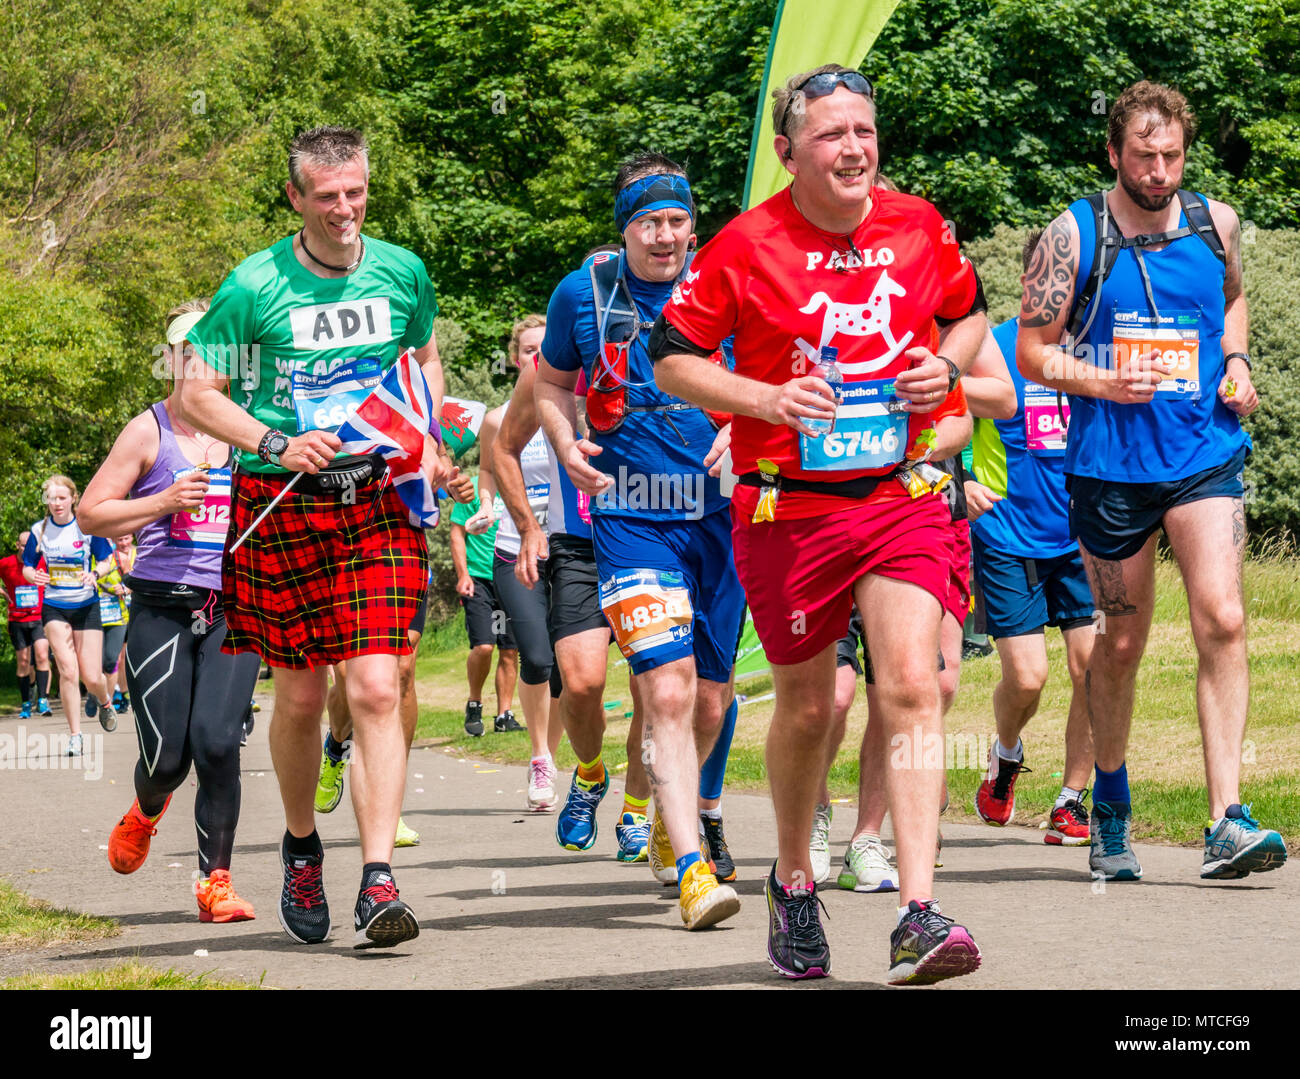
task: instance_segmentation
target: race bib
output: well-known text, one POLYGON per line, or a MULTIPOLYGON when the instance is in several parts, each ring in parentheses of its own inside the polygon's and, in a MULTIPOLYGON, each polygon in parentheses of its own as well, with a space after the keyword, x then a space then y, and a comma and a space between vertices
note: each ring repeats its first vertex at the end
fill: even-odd
POLYGON ((298 429, 300 433, 312 430, 335 431, 352 415, 382 378, 383 366, 379 357, 364 357, 347 361, 325 374, 310 374, 306 371, 295 369, 292 375, 291 386, 298 429))
MULTIPOLYGON (((231 469, 208 469, 209 487, 203 504, 190 511, 172 513, 167 542, 169 546, 188 549, 222 551, 229 523, 231 482, 231 469)), ((192 468, 173 470, 174 480, 178 480, 199 470, 192 468)))
POLYGON ((47 560, 47 567, 50 578, 50 583, 54 588, 73 589, 80 589, 85 587, 82 580, 82 575, 85 569, 84 564, 80 559, 66 559, 55 558, 47 560))
POLYGON ((600 585, 601 606, 620 649, 627 658, 688 638, 691 634, 692 612, 690 598, 680 573, 643 569, 619 571, 600 585))
POLYGON ((1199 349, 1199 312, 1179 310, 1157 316, 1135 311, 1115 311, 1113 327, 1113 344, 1116 370, 1123 363, 1131 362, 1154 348, 1159 350, 1158 360, 1173 371, 1159 384, 1158 393, 1200 396, 1199 349))
POLYGON ((1056 393, 1046 391, 1032 391, 1027 388, 1025 396, 1024 413, 1026 446, 1029 453, 1041 456, 1058 456, 1065 453, 1070 410, 1068 399, 1062 396, 1059 409, 1056 393))
POLYGON ((909 415, 905 410, 905 403, 895 397, 893 379, 843 383, 833 432, 818 438, 800 435, 801 467, 808 471, 859 470, 881 468, 902 462, 906 447, 909 415))
POLYGON ((106 593, 100 591, 98 598, 101 621, 103 625, 115 624, 122 620, 121 604, 117 596, 106 593))
POLYGON ((30 585, 24 585, 15 587, 14 595, 16 608, 24 610, 36 609, 39 605, 39 587, 30 585))
POLYGON ((537 485, 528 486, 526 490, 527 498, 531 509, 540 527, 545 529, 548 516, 549 494, 549 483, 537 485))

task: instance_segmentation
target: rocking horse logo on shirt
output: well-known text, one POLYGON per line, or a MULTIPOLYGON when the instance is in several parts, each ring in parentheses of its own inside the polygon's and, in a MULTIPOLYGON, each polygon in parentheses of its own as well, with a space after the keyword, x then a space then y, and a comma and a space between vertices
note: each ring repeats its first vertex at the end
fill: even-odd
POLYGON ((886 352, 872 360, 851 362, 839 360, 838 365, 845 374, 868 374, 884 368, 908 346, 914 336, 910 330, 899 341, 894 338, 891 328, 891 297, 904 297, 907 291, 883 269, 869 301, 864 305, 835 303, 825 292, 818 291, 799 312, 810 315, 824 306, 825 310, 819 344, 815 347, 801 337, 795 341, 812 363, 820 353, 820 348, 830 344, 837 334, 860 337, 867 337, 879 334, 887 348, 886 352))

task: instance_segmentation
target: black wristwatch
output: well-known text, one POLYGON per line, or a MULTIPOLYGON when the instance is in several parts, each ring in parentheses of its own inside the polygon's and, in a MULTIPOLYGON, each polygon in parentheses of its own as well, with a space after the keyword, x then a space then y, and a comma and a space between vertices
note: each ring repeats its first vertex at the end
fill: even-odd
POLYGON ((263 462, 277 466, 280 464, 280 456, 287 450, 290 440, 285 434, 273 428, 265 434, 259 444, 257 452, 258 456, 263 462))
POLYGON ((1228 354, 1224 357, 1225 369, 1228 361, 1234 358, 1241 359, 1246 366, 1249 373, 1253 373, 1253 368, 1248 354, 1241 352, 1233 352, 1228 354))
POLYGON ((961 377, 961 371, 955 363, 946 357, 942 356, 938 356, 948 367, 949 371, 948 392, 951 393, 956 387, 961 377))

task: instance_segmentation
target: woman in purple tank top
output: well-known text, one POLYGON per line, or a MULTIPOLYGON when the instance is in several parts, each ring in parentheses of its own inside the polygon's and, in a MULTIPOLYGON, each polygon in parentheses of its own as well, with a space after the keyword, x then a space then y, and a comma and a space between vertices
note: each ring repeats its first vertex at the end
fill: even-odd
POLYGON ((206 299, 182 304, 168 314, 166 358, 172 393, 127 423, 84 495, 79 518, 86 533, 109 537, 135 532, 138 552, 130 577, 131 605, 126 645, 126 674, 141 752, 134 773, 136 800, 110 833, 108 861, 118 873, 132 873, 144 862, 159 820, 194 763, 198 781, 194 807, 200 877, 195 886, 200 922, 228 922, 254 918, 253 906, 235 893, 229 874, 240 801, 239 762, 242 726, 261 664, 255 654, 223 655, 226 626, 221 600, 221 566, 229 515, 231 448, 181 421, 176 404, 186 361, 195 355, 184 337, 208 308, 206 299))

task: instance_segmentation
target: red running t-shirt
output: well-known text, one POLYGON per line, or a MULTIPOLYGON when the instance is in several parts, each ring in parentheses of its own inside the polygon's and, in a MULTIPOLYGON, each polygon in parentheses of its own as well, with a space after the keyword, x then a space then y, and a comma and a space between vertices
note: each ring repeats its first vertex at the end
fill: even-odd
MULTIPOLYGON (((886 384, 910 365, 904 353, 917 346, 935 347, 935 315, 955 320, 965 314, 976 296, 976 277, 935 207, 920 198, 875 187, 869 214, 850 237, 817 229, 796 210, 788 188, 730 222, 698 255, 664 311, 665 318, 696 345, 709 350, 734 333, 735 373, 776 386, 810 371, 823 345, 836 347, 847 392, 855 382, 886 384)), ((851 470, 841 458, 832 471, 821 468, 792 428, 737 414, 732 430, 733 467, 738 475, 756 471, 759 457, 773 461, 784 476, 828 482, 888 473, 893 463, 851 470)), ((845 504, 835 496, 786 492, 778 501, 778 518, 804 517, 845 504)), ((934 412, 909 417, 906 442, 945 415, 964 413, 965 399, 955 392, 934 412)), ((736 488, 732 499, 739 511, 752 514, 759 490, 743 485, 736 488)), ((898 482, 882 483, 869 500, 907 496, 898 482)))
POLYGON ((0 582, 2 582, 8 609, 8 622, 26 624, 40 621, 43 598, 43 587, 31 585, 25 579, 22 572, 23 564, 16 554, 0 558, 0 582))

